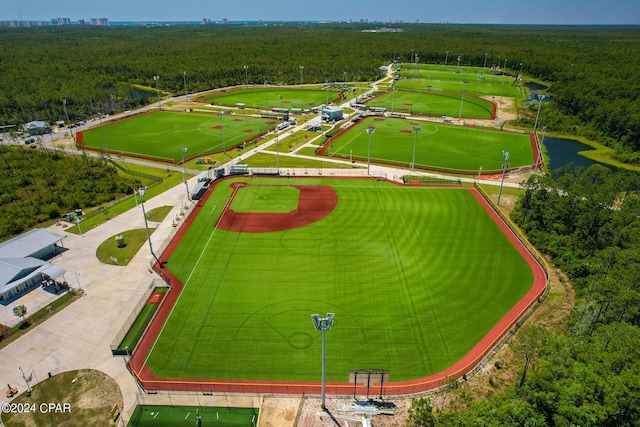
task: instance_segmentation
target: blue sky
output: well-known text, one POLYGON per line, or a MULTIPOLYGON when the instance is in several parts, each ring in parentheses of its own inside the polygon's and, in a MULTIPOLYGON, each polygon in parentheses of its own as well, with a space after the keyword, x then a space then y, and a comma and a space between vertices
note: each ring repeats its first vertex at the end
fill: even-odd
POLYGON ((611 24, 640 25, 640 0, 436 0, 276 0, 272 1, 240 0, 0 0, 0 20, 48 20, 55 17, 67 17, 73 20, 105 17, 113 21, 198 21, 205 17, 217 22, 225 17, 231 21, 253 20, 302 21, 358 21, 362 19, 385 22, 400 20, 427 23, 431 22, 505 24, 611 24))

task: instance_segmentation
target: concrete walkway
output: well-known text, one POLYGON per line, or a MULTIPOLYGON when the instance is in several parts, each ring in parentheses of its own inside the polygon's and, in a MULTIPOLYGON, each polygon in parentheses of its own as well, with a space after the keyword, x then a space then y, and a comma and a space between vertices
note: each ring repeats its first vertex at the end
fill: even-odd
MULTIPOLYGON (((136 228, 145 228, 141 207, 138 206, 94 229, 87 232, 82 236, 64 232, 59 226, 50 226, 49 231, 67 236, 64 240, 64 245, 68 250, 50 261, 64 268, 70 286, 78 288, 78 279, 86 295, 32 330, 24 336, 0 350, 0 384, 10 384, 21 392, 27 388, 17 366, 21 366, 26 375, 34 372, 34 381, 46 379, 49 372, 53 374, 70 370, 90 368, 102 371, 116 380, 123 395, 125 412, 131 410, 136 401, 137 385, 125 366, 124 358, 112 356, 109 346, 151 282, 159 277, 149 269, 152 258, 146 243, 126 267, 104 264, 95 258, 96 249, 102 242, 120 232, 136 228)), ((185 186, 181 184, 172 189, 145 202, 145 209, 149 211, 156 207, 170 205, 174 207, 162 223, 149 223, 150 228, 157 227, 152 235, 152 245, 158 249, 173 229, 172 220, 180 210, 182 202, 186 202, 185 186)), ((40 298, 36 295, 27 294, 18 302, 28 305, 40 298)), ((189 184, 192 189, 195 184, 195 178, 189 184)), ((0 307, 5 312, 11 307, 0 307)))

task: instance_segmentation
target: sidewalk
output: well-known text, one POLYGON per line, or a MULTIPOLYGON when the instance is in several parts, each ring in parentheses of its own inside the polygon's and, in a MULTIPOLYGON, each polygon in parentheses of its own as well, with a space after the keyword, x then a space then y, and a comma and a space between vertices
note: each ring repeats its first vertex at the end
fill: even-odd
MULTIPOLYGON (((35 327, 24 336, 0 350, 0 381, 4 384, 10 384, 23 392, 26 386, 17 366, 21 366, 27 376, 33 371, 37 379, 46 379, 49 372, 53 374, 65 371, 90 368, 99 370, 114 378, 120 387, 124 401, 124 412, 129 413, 136 401, 137 385, 125 366, 124 358, 111 356, 110 344, 152 280, 159 277, 149 271, 151 256, 146 242, 127 267, 103 264, 95 258, 96 248, 105 240, 122 231, 145 227, 141 207, 137 207, 130 210, 81 236, 65 232, 58 226, 48 227, 49 231, 67 236, 63 241, 67 251, 50 261, 64 268, 70 286, 77 287, 79 282, 86 295, 43 323, 35 327)), ((162 223, 149 223, 150 227, 156 228, 151 237, 154 248, 159 248, 172 230, 172 220, 186 199, 185 187, 183 183, 145 202, 146 212, 157 207, 169 205, 174 207, 162 223)), ((19 303, 34 304, 42 299, 35 290, 19 299, 19 303)), ((194 177, 189 184, 192 189, 195 182, 194 177)))

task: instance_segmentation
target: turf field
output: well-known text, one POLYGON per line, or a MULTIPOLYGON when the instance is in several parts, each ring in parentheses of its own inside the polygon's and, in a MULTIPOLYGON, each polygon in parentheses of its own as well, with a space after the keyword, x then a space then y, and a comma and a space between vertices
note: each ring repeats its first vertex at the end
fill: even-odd
POLYGON ((202 426, 225 427, 255 427, 258 417, 258 409, 248 408, 210 407, 153 405, 137 405, 127 426, 130 427, 175 427, 200 425, 196 422, 198 415, 202 426))
POLYGON ((516 82, 514 76, 504 75, 500 72, 493 72, 489 69, 481 68, 433 65, 418 65, 417 70, 413 64, 402 64, 401 69, 398 73, 399 79, 396 83, 396 88, 401 89, 421 90, 438 93, 443 92, 460 93, 462 89, 466 89, 467 94, 471 94, 479 96, 503 96, 521 98, 522 94, 520 85, 516 82))
POLYGON ((396 112, 407 113, 411 115, 444 116, 460 117, 460 107, 462 102, 462 118, 490 119, 494 117, 494 104, 486 100, 472 96, 466 95, 462 100, 462 93, 456 94, 450 94, 426 92, 411 90, 393 90, 366 101, 366 105, 376 107, 382 107, 386 108, 388 112, 396 112))
POLYGON ((234 106, 238 103, 244 103, 247 108, 267 109, 278 108, 282 108, 289 109, 293 108, 308 109, 337 100, 339 97, 339 92, 332 90, 308 89, 285 88, 278 86, 263 86, 259 87, 246 89, 237 89, 226 92, 221 92, 211 97, 205 99, 205 101, 215 105, 234 106))
POLYGON ((185 284, 184 288, 144 362, 158 378, 311 381, 319 380, 321 334, 314 330, 310 314, 335 313, 334 329, 327 333, 327 381, 347 381, 349 370, 370 367, 390 370, 393 381, 402 381, 437 373, 461 359, 532 287, 533 271, 468 188, 402 187, 382 181, 365 179, 255 178, 220 180, 169 258, 166 267, 185 284), (242 214, 252 215, 258 225, 274 224, 273 218, 285 218, 284 225, 317 217, 306 225, 281 230, 265 228, 251 232, 234 230, 252 221, 242 214), (335 207, 320 217, 306 198, 306 210, 282 213, 294 206, 302 209, 304 193, 323 194, 322 207, 331 199, 335 207), (249 184, 238 188, 237 182, 249 184))
POLYGON ((366 161, 368 157, 369 134, 365 130, 372 126, 375 130, 371 137, 371 162, 390 163, 410 167, 413 157, 413 150, 415 144, 415 168, 437 170, 459 173, 478 173, 481 166, 484 173, 500 172, 504 161, 502 151, 508 151, 510 168, 517 168, 534 164, 534 155, 530 135, 435 123, 388 118, 379 118, 369 117, 361 121, 333 139, 322 154, 331 156, 352 157, 366 161), (413 127, 420 127, 417 138, 413 127))
POLYGON ((83 132, 84 146, 104 151, 105 141, 110 153, 117 154, 132 155, 173 162, 180 161, 182 157, 181 148, 186 147, 185 159, 230 149, 271 130, 277 123, 272 120, 236 115, 225 115, 219 116, 215 114, 166 112, 156 112, 109 124, 104 126, 104 137, 100 126, 83 132))

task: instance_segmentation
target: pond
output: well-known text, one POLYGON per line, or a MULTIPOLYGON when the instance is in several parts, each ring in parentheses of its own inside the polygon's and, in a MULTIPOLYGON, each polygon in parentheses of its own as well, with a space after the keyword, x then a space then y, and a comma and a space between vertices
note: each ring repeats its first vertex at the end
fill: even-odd
POLYGON ((572 163, 576 166, 582 166, 587 167, 596 163, 598 163, 579 154, 580 151, 592 150, 593 148, 587 145, 574 140, 562 138, 556 138, 545 136, 544 143, 548 156, 548 166, 549 170, 557 169, 572 163))

